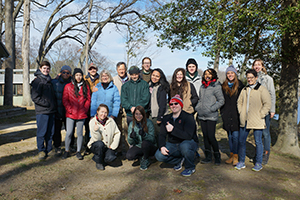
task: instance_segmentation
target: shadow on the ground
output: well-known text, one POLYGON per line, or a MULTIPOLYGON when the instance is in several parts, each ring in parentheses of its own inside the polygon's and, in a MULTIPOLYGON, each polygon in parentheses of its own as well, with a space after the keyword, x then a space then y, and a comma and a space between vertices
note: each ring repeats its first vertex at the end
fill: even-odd
POLYGON ((3 134, 0 134, 0 145, 4 145, 5 144, 17 142, 31 138, 36 136, 36 128, 31 128, 29 129, 28 129, 17 131, 7 133, 3 134))

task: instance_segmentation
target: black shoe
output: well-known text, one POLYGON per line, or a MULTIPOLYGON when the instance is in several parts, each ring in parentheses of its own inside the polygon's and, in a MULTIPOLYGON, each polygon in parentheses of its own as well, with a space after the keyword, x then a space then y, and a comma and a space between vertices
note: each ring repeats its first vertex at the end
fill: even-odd
POLYGON ((89 155, 91 152, 89 148, 87 146, 84 152, 84 155, 89 155))
POLYGON ((221 157, 219 152, 215 152, 214 155, 215 161, 215 165, 219 166, 221 163, 221 157))
POLYGON ((76 156, 79 160, 83 160, 83 157, 80 152, 76 152, 76 156))
POLYGON ((204 151, 205 155, 205 159, 201 160, 200 163, 203 164, 208 164, 212 162, 212 156, 211 151, 207 150, 204 151))
POLYGON ((99 170, 105 170, 105 169, 104 165, 100 163, 96 163, 96 168, 99 170))
POLYGON ((70 152, 65 151, 65 152, 62 157, 62 159, 66 159, 66 158, 70 157, 70 152))
POLYGON ((267 164, 269 159, 270 151, 268 151, 267 155, 264 150, 263 155, 262 165, 266 165, 267 164))
POLYGON ((62 151, 60 147, 56 148, 55 149, 55 156, 59 157, 60 156, 62 155, 62 151))

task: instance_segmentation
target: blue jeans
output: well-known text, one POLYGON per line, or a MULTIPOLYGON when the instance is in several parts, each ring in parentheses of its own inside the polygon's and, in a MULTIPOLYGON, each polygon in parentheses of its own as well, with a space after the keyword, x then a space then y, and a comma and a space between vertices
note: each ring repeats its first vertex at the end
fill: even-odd
POLYGON ((228 143, 229 141, 230 152, 232 152, 234 154, 238 154, 238 150, 239 136, 239 131, 229 131, 227 132, 228 136, 228 143))
POLYGON ((43 151, 47 154, 48 153, 52 150, 52 138, 54 134, 54 128, 55 128, 54 124, 55 118, 55 114, 38 114, 37 116, 36 114, 37 128, 37 147, 39 151, 39 152, 43 151))
POLYGON ((179 143, 171 143, 167 142, 165 147, 169 150, 169 155, 163 155, 158 148, 157 152, 156 150, 155 156, 158 161, 176 165, 177 164, 183 159, 181 158, 185 158, 184 164, 186 169, 195 169, 194 158, 195 160, 195 153, 197 150, 198 145, 197 144, 194 140, 184 140, 183 142, 179 143))
POLYGON ((266 125, 266 129, 263 129, 264 143, 263 142, 264 146, 264 150, 266 151, 270 151, 271 142, 270 129, 270 114, 268 114, 267 116, 266 114, 265 121, 266 125))
MULTIPOLYGON (((246 140, 250 130, 252 129, 246 129, 246 124, 245 127, 241 127, 240 129, 239 142, 239 161, 241 162, 245 162, 246 152, 246 140)), ((256 147, 256 163, 262 163, 263 152, 262 135, 262 129, 254 129, 254 135, 256 147)))

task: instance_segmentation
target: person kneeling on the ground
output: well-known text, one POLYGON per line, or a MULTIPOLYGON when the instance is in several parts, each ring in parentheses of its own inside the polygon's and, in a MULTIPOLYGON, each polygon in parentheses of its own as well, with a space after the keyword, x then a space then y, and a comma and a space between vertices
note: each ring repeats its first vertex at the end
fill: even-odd
POLYGON ((154 155, 157 149, 155 143, 156 143, 154 126, 151 120, 146 118, 146 114, 145 109, 141 106, 137 106, 134 111, 133 114, 133 121, 129 123, 128 134, 128 142, 130 146, 129 150, 127 151, 126 158, 129 160, 134 160, 139 158, 142 157, 141 161, 140 162, 140 169, 143 170, 147 170, 148 166, 150 165, 149 158, 149 157, 154 155))
POLYGON ((195 166, 194 162, 195 158, 195 154, 198 155, 197 151, 198 145, 198 138, 196 132, 196 124, 193 115, 189 114, 182 110, 183 106, 183 102, 179 95, 175 95, 170 101, 169 103, 172 113, 165 116, 162 121, 160 132, 158 139, 159 149, 156 153, 155 156, 158 161, 164 162, 175 165, 174 168, 175 171, 179 171, 182 167, 183 162, 185 165, 185 169, 180 175, 187 176, 191 176, 191 174, 195 172, 195 166), (168 134, 168 142, 165 141, 168 134))
POLYGON ((96 162, 96 168, 100 170, 105 170, 104 164, 112 162, 116 159, 115 150, 118 147, 120 139, 120 132, 115 122, 111 117, 107 117, 109 112, 108 106, 104 104, 100 104, 97 110, 97 114, 90 120, 89 125, 91 136, 91 138, 87 146, 91 151, 94 155, 92 159, 96 162))

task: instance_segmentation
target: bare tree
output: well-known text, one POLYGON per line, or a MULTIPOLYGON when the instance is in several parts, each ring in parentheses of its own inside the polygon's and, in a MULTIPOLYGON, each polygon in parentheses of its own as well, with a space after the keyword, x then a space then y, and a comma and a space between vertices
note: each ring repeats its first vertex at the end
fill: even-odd
POLYGON ((23 27, 23 31, 22 36, 23 34, 22 41, 22 51, 23 71, 23 96, 22 105, 25 106, 31 106, 32 102, 30 92, 30 87, 29 83, 30 79, 29 73, 30 65, 29 55, 30 49, 30 0, 25 0, 24 5, 23 27))

